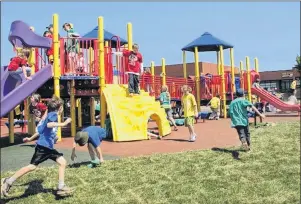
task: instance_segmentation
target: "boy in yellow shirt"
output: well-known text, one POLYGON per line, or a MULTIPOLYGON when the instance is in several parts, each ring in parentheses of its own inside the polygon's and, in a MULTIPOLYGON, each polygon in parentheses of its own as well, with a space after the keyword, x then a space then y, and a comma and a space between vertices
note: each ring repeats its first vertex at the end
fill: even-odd
POLYGON ((190 134, 190 137, 189 142, 194 142, 196 139, 196 134, 193 126, 195 121, 195 117, 198 117, 198 113, 197 104, 194 95, 189 92, 190 88, 186 85, 184 85, 181 89, 183 95, 181 99, 182 105, 182 110, 184 110, 185 124, 186 128, 187 126, 190 134))
POLYGON ((210 114, 209 120, 213 120, 214 119, 219 120, 220 110, 220 96, 219 94, 215 94, 217 95, 211 99, 207 105, 208 107, 210 104, 210 107, 212 111, 211 116, 210 114))

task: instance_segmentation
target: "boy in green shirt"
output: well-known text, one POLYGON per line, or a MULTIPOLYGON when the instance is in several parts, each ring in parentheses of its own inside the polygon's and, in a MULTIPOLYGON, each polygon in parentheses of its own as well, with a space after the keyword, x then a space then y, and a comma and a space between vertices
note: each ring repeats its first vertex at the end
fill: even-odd
POLYGON ((248 107, 253 109, 257 115, 258 114, 261 118, 265 118, 265 116, 259 112, 257 108, 253 106, 251 102, 250 102, 244 98, 244 91, 240 89, 238 89, 236 93, 237 97, 236 99, 231 102, 230 107, 231 126, 235 128, 236 129, 243 147, 246 151, 250 150, 250 140, 249 123, 247 111, 248 107))

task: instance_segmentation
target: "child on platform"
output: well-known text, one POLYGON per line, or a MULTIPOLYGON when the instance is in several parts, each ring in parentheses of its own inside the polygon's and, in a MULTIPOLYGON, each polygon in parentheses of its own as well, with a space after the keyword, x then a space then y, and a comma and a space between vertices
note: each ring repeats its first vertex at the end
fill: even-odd
POLYGON ((172 124, 174 126, 174 130, 177 131, 178 129, 176 124, 173 118, 171 106, 171 102, 170 93, 168 92, 168 88, 165 84, 163 87, 162 85, 160 97, 161 107, 164 108, 165 111, 168 119, 172 124))
POLYGON ((26 65, 28 64, 27 60, 30 54, 30 51, 26 49, 21 49, 23 50, 19 51, 17 56, 12 58, 7 68, 9 73, 11 77, 15 78, 17 81, 16 87, 22 83, 22 77, 19 75, 23 73, 25 77, 25 79, 30 80, 31 80, 30 74, 31 72, 31 68, 26 65))
POLYGON ((182 107, 183 111, 184 109, 185 126, 188 127, 189 133, 190 133, 190 137, 189 141, 193 143, 196 139, 196 135, 197 136, 194 130, 194 126, 195 118, 199 117, 198 116, 198 110, 196 101, 194 95, 190 93, 190 89, 191 90, 187 85, 185 85, 181 88, 183 95, 181 99, 182 107))
POLYGON ((48 113, 43 122, 38 128, 40 136, 36 144, 35 151, 33 156, 29 165, 18 170, 12 177, 8 178, 3 178, 1 181, 1 196, 7 196, 10 189, 15 181, 26 174, 35 170, 39 164, 49 159, 56 161, 59 166, 59 179, 57 195, 63 196, 70 195, 74 190, 65 185, 64 181, 65 175, 66 161, 63 156, 63 154, 54 149, 54 138, 56 137, 56 133, 53 128, 59 127, 63 127, 67 125, 72 121, 69 117, 64 123, 58 123, 58 116, 63 110, 63 101, 57 97, 53 97, 48 104, 48 113))
POLYGON ((250 151, 250 134, 249 127, 248 112, 248 108, 251 108, 262 118, 266 117, 264 115, 260 113, 256 107, 252 105, 252 103, 245 99, 244 95, 244 91, 242 89, 238 89, 236 93, 237 98, 231 102, 229 111, 231 120, 231 126, 235 128, 237 131, 238 135, 243 147, 246 151, 250 151))
POLYGON ((128 87, 129 95, 131 96, 140 94, 139 81, 139 75, 142 75, 143 71, 143 58, 140 52, 139 53, 139 48, 138 44, 133 44, 132 49, 132 51, 124 49, 123 52, 112 52, 112 53, 117 55, 126 57, 128 61, 128 63, 126 67, 126 72, 128 75, 128 87))
POLYGON ((212 112, 209 118, 211 120, 215 119, 218 120, 219 120, 220 110, 220 96, 219 94, 215 94, 217 95, 211 99, 207 105, 207 106, 211 105, 210 106, 212 112))
POLYGON ((95 167, 104 161, 101 150, 100 146, 102 141, 105 136, 106 138, 106 130, 100 127, 96 126, 90 126, 85 128, 78 132, 77 133, 74 139, 74 141, 71 158, 72 162, 77 157, 75 153, 75 149, 77 144, 80 146, 83 146, 87 144, 87 146, 91 159, 91 163, 87 167, 91 168, 95 167))
POLYGON ((52 44, 51 48, 47 49, 46 51, 46 55, 48 59, 48 63, 53 64, 53 59, 54 49, 53 45, 54 47, 53 41, 53 37, 51 32, 49 31, 45 31, 43 35, 43 36, 51 39, 52 43, 52 44))

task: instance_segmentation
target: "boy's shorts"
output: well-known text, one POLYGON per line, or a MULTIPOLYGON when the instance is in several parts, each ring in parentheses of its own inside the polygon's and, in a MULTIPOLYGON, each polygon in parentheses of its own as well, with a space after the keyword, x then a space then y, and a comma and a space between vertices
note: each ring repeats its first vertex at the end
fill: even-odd
POLYGON ((192 126, 194 125, 195 121, 195 117, 193 116, 188 116, 190 117, 185 117, 185 121, 184 124, 185 122, 185 127, 192 126))
POLYGON ((35 147, 35 151, 30 163, 31 164, 36 166, 45 161, 49 159, 56 161, 59 157, 63 156, 63 154, 58 152, 58 151, 54 149, 51 149, 38 145, 35 147))

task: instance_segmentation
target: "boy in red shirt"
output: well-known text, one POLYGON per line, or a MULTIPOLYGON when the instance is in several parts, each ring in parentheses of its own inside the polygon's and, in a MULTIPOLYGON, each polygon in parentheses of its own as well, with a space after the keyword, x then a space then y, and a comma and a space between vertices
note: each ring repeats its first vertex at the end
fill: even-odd
POLYGON ((113 52, 113 54, 126 57, 128 61, 128 63, 126 67, 126 72, 128 75, 128 87, 129 95, 131 96, 140 94, 139 85, 139 75, 142 74, 143 70, 143 60, 142 56, 139 52, 139 48, 138 44, 134 44, 132 47, 133 51, 128 50, 124 49, 122 53, 120 52, 113 52))
POLYGON ((47 106, 43 103, 41 101, 41 96, 38 94, 33 94, 30 99, 31 104, 30 105, 29 110, 30 108, 30 114, 36 115, 35 116, 35 118, 37 122, 41 120, 42 116, 47 112, 47 106))
MULTIPOLYGON (((53 64, 53 55, 54 51, 53 44, 52 42, 52 47, 46 50, 46 54, 48 59, 48 62, 51 64, 53 64)), ((53 42, 53 37, 51 33, 52 32, 46 31, 45 31, 43 35, 45 37, 50 38, 53 42)))
POLYGON ((19 55, 17 56, 12 58, 8 66, 8 71, 10 75, 11 76, 17 80, 17 82, 16 86, 20 85, 22 82, 22 77, 19 75, 23 73, 25 77, 25 79, 30 80, 31 80, 30 74, 31 72, 31 68, 27 66, 27 60, 30 54, 30 51, 28 50, 23 50, 17 54, 19 55))

